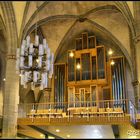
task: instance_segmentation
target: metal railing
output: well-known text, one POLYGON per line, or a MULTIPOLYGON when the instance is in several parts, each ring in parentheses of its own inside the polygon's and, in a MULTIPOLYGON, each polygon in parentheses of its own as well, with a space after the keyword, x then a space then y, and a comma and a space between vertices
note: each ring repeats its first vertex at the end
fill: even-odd
POLYGON ((100 120, 103 121, 111 122, 112 121, 111 117, 115 120, 119 122, 120 121, 121 122, 125 121, 125 117, 127 122, 129 117, 130 118, 129 121, 131 121, 133 125, 135 125, 137 121, 136 117, 137 113, 136 107, 135 106, 131 100, 124 99, 126 100, 105 100, 94 102, 89 101, 83 102, 66 102, 56 103, 52 102, 48 103, 33 103, 23 104, 19 104, 19 109, 18 118, 22 118, 24 119, 28 118, 29 120, 31 117, 33 122, 34 118, 47 118, 50 123, 50 121, 51 119, 53 123, 54 121, 59 122, 57 121, 62 122, 69 121, 67 122, 74 121, 72 122, 84 121, 88 121, 90 120, 95 122, 97 121, 99 122, 100 120), (57 113, 58 110, 61 110, 65 115, 58 118, 53 114, 57 113), (51 115, 44 114, 42 115, 39 114, 39 110, 41 110, 45 112, 45 110, 48 110, 48 114, 50 113, 51 115), (92 109, 90 108, 94 108, 96 107, 97 108, 97 112, 91 112, 92 109), (115 112, 115 108, 116 110, 117 108, 121 109, 121 112, 115 112), (80 110, 80 112, 78 112, 72 113, 72 109, 74 111, 80 110), (107 112, 108 109, 111 109, 111 112, 107 112), (34 115, 34 113, 38 113, 39 115, 34 115), (101 107, 102 111, 99 111, 101 107), (86 115, 86 119, 85 117, 86 115), (80 120, 79 118, 80 116, 80 120))
MULTIPOLYGON (((113 100, 99 100, 101 101, 93 102, 89 101, 83 102, 78 102, 80 101, 74 102, 66 102, 56 103, 52 102, 48 103, 33 103, 23 104, 19 104, 19 115, 17 116, 22 117, 26 117, 27 114, 32 110, 36 111, 40 109, 41 110, 50 109, 48 110, 54 109, 58 110, 59 109, 63 109, 61 110, 64 110, 62 111, 67 113, 69 107, 70 108, 76 108, 85 107, 89 108, 87 107, 92 107, 97 106, 99 108, 115 108, 119 107, 122 108, 122 109, 124 113, 128 113, 129 115, 130 105, 134 107, 134 105, 130 102, 132 101, 124 100, 117 100, 119 101, 113 100)), ((131 113, 133 113, 132 111, 131 113)))

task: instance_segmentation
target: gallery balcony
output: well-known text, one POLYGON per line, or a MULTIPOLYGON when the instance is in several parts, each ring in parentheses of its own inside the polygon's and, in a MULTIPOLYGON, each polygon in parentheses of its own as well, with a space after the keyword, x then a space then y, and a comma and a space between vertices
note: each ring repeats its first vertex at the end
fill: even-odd
POLYGON ((18 119, 17 121, 18 125, 87 125, 113 125, 126 124, 131 123, 135 127, 138 121, 136 116, 138 116, 137 111, 132 101, 128 100, 121 100, 117 101, 113 100, 103 100, 105 101, 92 102, 88 102, 88 101, 84 102, 56 103, 43 103, 23 104, 19 104, 19 108, 18 119))

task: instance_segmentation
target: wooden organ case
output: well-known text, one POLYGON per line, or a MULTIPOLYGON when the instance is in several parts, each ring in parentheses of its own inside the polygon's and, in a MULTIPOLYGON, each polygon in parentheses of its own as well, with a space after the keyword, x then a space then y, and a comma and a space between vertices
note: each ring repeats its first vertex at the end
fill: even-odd
POLYGON ((124 64, 124 60, 122 56, 118 57, 110 57, 107 61, 107 56, 106 49, 104 45, 97 45, 96 40, 96 36, 88 36, 88 32, 83 32, 85 33, 82 33, 80 38, 76 38, 75 41, 75 49, 71 50, 68 50, 67 61, 66 70, 67 68, 67 96, 68 100, 67 100, 70 106, 79 107, 86 106, 86 104, 94 104, 99 102, 97 101, 106 100, 114 100, 125 99, 125 89, 124 64), (111 66, 111 61, 113 60, 117 60, 117 64, 115 67, 111 66), (114 80, 114 75, 115 77, 116 80, 114 80))

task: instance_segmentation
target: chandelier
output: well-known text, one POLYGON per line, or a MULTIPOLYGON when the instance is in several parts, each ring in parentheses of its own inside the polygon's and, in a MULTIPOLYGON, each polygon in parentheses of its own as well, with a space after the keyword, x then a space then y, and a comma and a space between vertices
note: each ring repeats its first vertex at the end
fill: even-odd
POLYGON ((52 78, 53 72, 53 64, 54 54, 52 53, 51 52, 45 39, 44 38, 42 44, 39 44, 39 37, 36 33, 35 38, 35 42, 33 43, 32 44, 29 34, 26 38, 26 40, 23 40, 21 46, 21 48, 17 48, 16 57, 16 73, 20 75, 20 84, 23 85, 24 88, 27 88, 28 83, 29 84, 31 85, 31 89, 34 90, 36 86, 37 87, 40 87, 40 90, 42 90, 46 88, 48 88, 48 80, 52 78))

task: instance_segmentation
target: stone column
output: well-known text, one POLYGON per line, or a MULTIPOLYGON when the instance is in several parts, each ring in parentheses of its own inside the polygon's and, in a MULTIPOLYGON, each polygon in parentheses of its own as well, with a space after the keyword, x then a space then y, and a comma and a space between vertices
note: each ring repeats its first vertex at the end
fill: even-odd
POLYGON ((134 88, 134 94, 135 102, 135 106, 138 110, 140 96, 139 95, 139 84, 138 79, 137 81, 133 81, 132 84, 134 88))
POLYGON ((17 107, 19 95, 18 96, 19 90, 19 77, 16 73, 15 68, 16 64, 15 53, 16 55, 16 50, 18 43, 18 36, 16 22, 15 12, 13 7, 13 3, 8 1, 9 2, 0 2, 0 6, 3 14, 4 16, 6 33, 5 31, 6 48, 7 46, 6 52, 7 56, 6 61, 6 69, 5 71, 6 79, 4 87, 3 102, 3 118, 2 137, 4 138, 16 138, 17 124, 17 115, 18 107, 17 107))
POLYGON ((135 93, 135 100, 137 101, 136 105, 137 107, 140 106, 140 88, 139 90, 140 86, 140 40, 139 42, 136 38, 135 42, 136 54, 136 60, 134 61, 137 61, 137 80, 133 82, 134 90, 137 92, 134 92, 138 94, 136 95, 135 93))
POLYGON ((16 68, 15 70, 16 63, 15 56, 11 55, 10 57, 10 54, 7 58, 6 71, 6 79, 5 83, 4 98, 3 107, 4 105, 3 112, 3 123, 2 134, 2 138, 16 138, 17 128, 17 121, 18 111, 19 93, 19 76, 20 75, 16 74, 16 68))
POLYGON ((135 95, 136 106, 138 107, 140 103, 139 98, 140 100, 140 94, 139 89, 140 91, 139 87, 140 79, 140 71, 139 73, 140 69, 140 15, 139 17, 140 9, 140 2, 137 1, 133 3, 134 9, 134 18, 135 26, 136 36, 137 37, 133 38, 133 41, 135 45, 135 54, 136 58, 135 56, 136 59, 133 61, 136 61, 137 66, 136 67, 136 74, 135 78, 133 82, 134 89, 136 94, 135 95))

